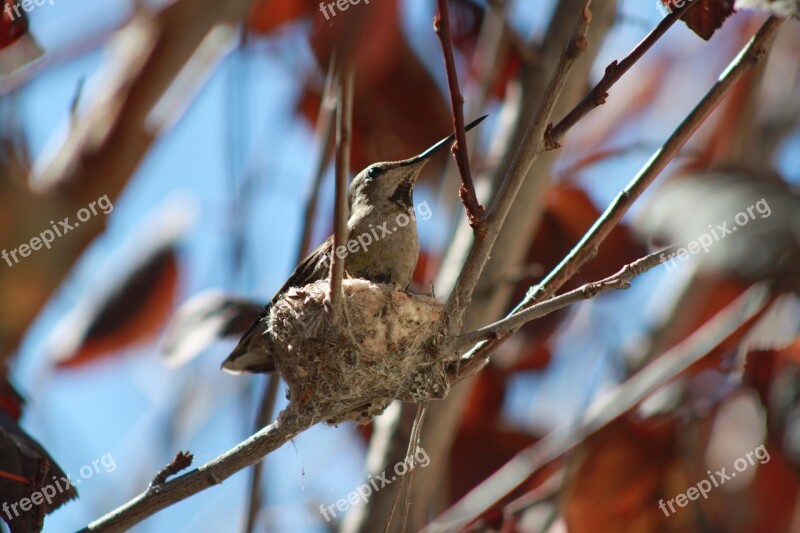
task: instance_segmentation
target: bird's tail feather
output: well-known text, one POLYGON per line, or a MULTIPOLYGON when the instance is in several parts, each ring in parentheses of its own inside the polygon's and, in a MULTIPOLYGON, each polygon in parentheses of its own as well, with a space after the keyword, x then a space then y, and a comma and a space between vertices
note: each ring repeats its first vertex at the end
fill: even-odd
POLYGON ((269 346, 265 341, 263 330, 263 320, 269 313, 269 304, 264 310, 259 318, 253 322, 229 356, 224 360, 221 366, 222 370, 232 374, 249 373, 262 373, 271 372, 276 370, 269 346))

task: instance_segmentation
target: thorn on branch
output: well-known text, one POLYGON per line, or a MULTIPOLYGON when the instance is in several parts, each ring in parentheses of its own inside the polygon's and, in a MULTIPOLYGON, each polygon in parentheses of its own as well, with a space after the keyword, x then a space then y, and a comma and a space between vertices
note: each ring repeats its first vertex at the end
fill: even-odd
POLYGON ((459 190, 459 198, 465 206, 467 213, 469 225, 477 232, 482 225, 485 218, 485 209, 469 191, 462 185, 459 190))
POLYGON ((589 283, 584 286, 582 292, 584 298, 589 299, 594 298, 598 294, 599 290, 599 284, 595 283, 589 283))
POLYGON ((549 123, 545 131, 544 138, 544 148, 548 151, 558 149, 562 146, 553 136, 553 123, 549 123))
POLYGON ((179 451, 170 463, 160 470, 153 479, 149 488, 151 490, 155 489, 165 483, 168 478, 191 466, 193 459, 193 455, 189 452, 179 451))
POLYGON ((568 46, 568 54, 572 57, 576 57, 588 49, 588 41, 585 36, 581 36, 576 39, 571 41, 568 46))

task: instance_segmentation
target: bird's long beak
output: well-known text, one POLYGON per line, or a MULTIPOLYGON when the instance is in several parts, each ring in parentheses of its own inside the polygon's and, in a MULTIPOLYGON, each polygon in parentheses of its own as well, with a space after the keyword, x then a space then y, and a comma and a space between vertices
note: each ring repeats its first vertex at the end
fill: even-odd
MULTIPOLYGON (((430 147, 420 154, 403 162, 403 166, 407 166, 414 165, 427 160, 435 154, 442 150, 442 149, 451 145, 455 140, 455 134, 451 134, 451 135, 441 140, 430 147)), ((465 131, 468 131, 482 122, 488 115, 484 115, 465 126, 465 131)))

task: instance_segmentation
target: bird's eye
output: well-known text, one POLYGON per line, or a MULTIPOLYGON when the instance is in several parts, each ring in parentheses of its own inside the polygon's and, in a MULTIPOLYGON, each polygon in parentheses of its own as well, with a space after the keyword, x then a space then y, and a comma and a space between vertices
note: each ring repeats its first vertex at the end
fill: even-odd
POLYGON ((378 177, 381 173, 381 169, 378 167, 371 167, 368 171, 366 176, 370 179, 374 179, 378 177))

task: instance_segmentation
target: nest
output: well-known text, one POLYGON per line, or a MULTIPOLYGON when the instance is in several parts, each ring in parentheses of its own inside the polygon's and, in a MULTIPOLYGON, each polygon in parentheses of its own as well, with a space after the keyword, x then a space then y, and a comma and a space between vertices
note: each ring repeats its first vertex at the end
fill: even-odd
POLYGON ((439 355, 438 345, 442 342, 440 327, 444 305, 433 297, 408 294, 391 285, 379 284, 359 279, 344 279, 342 305, 335 322, 325 304, 329 285, 326 280, 290 290, 273 305, 269 316, 267 333, 277 369, 287 384, 290 407, 334 425, 349 419, 365 424, 379 414, 395 399, 412 402, 444 398, 449 390, 446 374, 447 361, 439 355))

